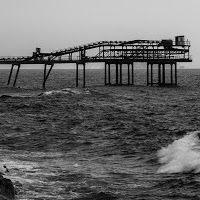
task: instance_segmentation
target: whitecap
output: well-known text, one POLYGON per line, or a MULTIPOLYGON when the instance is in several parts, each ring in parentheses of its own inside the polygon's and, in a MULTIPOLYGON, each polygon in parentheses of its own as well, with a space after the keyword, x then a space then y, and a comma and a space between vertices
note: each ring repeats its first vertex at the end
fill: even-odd
POLYGON ((183 138, 176 140, 172 143, 170 144, 166 147, 164 147, 157 152, 157 153, 159 160, 159 162, 163 165, 158 169, 157 173, 173 173, 188 172, 192 171, 195 173, 199 173, 200 171, 200 141, 199 137, 200 131, 193 131, 195 132, 190 132, 183 137, 183 138))

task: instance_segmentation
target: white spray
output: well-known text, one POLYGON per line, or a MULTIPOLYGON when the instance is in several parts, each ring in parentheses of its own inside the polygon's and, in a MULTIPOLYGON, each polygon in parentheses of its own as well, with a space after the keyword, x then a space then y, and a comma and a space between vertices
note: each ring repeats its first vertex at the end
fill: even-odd
POLYGON ((195 173, 199 173, 200 171, 200 141, 199 137, 200 135, 200 131, 194 131, 196 132, 191 132, 184 136, 183 138, 176 140, 165 148, 160 149, 158 152, 159 162, 163 165, 158 169, 157 173, 172 173, 187 172, 192 171, 195 173))

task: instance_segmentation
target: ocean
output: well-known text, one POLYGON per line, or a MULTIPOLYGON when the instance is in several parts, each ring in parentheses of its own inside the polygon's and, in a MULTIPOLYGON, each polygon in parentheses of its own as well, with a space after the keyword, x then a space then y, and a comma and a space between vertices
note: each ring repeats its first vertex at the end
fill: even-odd
MULTIPOLYGON (((75 88, 75 69, 66 70, 54 68, 49 77, 46 84, 46 90, 42 90, 43 71, 30 69, 20 71, 16 87, 6 86, 9 70, 0 70, 0 167, 2 171, 5 164, 9 170, 4 176, 12 180, 16 191, 16 199, 23 200, 51 200, 55 199, 74 200, 174 200, 196 200, 200 199, 200 141, 199 137, 200 103, 200 69, 178 69, 178 87, 146 87, 146 71, 137 69, 134 77, 135 85, 109 86, 104 86, 104 70, 87 69, 86 74, 86 88, 82 88, 82 76, 80 71, 79 87, 75 88)), ((123 82, 127 83, 126 71, 124 71, 123 82)), ((113 84, 115 78, 113 72, 112 77, 113 84)))

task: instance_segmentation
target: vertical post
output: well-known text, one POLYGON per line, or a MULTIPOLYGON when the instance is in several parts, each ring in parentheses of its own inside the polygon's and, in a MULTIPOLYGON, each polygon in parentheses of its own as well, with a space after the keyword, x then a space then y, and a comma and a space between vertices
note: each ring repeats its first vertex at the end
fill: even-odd
POLYGON ((111 77, 110 64, 108 64, 108 84, 110 85, 111 84, 110 77, 111 77))
POLYGON ((103 46, 103 60, 104 58, 104 44, 103 46))
POLYGON ((78 63, 76 63, 76 87, 78 87, 78 63))
POLYGON ((175 86, 177 86, 177 63, 175 63, 175 86))
POLYGON ((120 64, 120 85, 122 85, 122 64, 120 64))
POLYGON ((85 88, 85 63, 83 63, 83 88, 85 88))
POLYGON ((118 64, 116 62, 116 85, 118 85, 118 64))
POLYGON ((134 85, 134 65, 135 64, 131 63, 132 71, 132 85, 134 85))
POLYGON ((153 86, 153 64, 151 64, 151 86, 153 86))
POLYGON ((105 61, 105 79, 104 80, 106 86, 107 84, 107 63, 105 61))
POLYGON ((43 89, 45 89, 46 75, 46 68, 47 64, 45 64, 44 67, 44 71, 43 84, 43 89))
POLYGON ((173 84, 173 64, 171 64, 171 87, 173 84))
POLYGON ((11 70, 9 76, 8 82, 7 85, 11 84, 10 83, 11 78, 14 66, 14 64, 12 64, 11 70))
POLYGON ((158 84, 160 87, 161 83, 161 64, 158 64, 158 84))
POLYGON ((128 62, 128 85, 130 85, 130 64, 128 62))
POLYGON ((165 85, 165 64, 162 64, 162 71, 163 75, 162 73, 163 77, 163 85, 165 85))
POLYGON ((147 87, 149 84, 149 63, 147 63, 147 87))
POLYGON ((18 67, 15 78, 13 85, 14 87, 16 84, 16 83, 19 71, 20 67, 20 64, 18 64, 18 67))

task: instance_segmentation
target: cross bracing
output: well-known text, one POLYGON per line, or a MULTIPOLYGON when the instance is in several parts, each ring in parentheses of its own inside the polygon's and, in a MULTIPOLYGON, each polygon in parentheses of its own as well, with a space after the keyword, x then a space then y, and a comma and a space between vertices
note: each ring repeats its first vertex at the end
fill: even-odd
POLYGON ((0 57, 0 64, 13 63, 22 63, 33 64, 49 62, 54 63, 77 62, 77 61, 90 62, 99 62, 107 60, 129 60, 133 61, 146 62, 150 60, 156 60, 160 59, 165 60, 174 60, 178 61, 185 62, 191 61, 191 57, 189 53, 190 44, 187 40, 184 44, 180 45, 176 45, 174 41, 170 47, 162 42, 164 41, 146 40, 134 40, 130 41, 102 41, 68 48, 60 50, 53 51, 48 53, 44 53, 40 51, 33 52, 33 55, 29 56, 11 57, 0 57))

